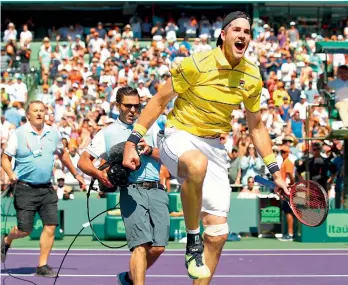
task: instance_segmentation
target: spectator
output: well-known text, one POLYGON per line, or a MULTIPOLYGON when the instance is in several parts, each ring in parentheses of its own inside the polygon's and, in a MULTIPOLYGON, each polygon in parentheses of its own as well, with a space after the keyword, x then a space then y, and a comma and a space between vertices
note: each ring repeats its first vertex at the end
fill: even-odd
MULTIPOLYGON (((282 162, 280 170, 282 178, 287 181, 288 185, 293 185, 295 182, 294 173, 295 171, 294 164, 289 158, 290 150, 289 146, 285 145, 284 144, 281 148, 281 150, 282 162)), ((291 209, 286 201, 282 201, 282 208, 285 214, 286 219, 287 223, 287 235, 284 236, 279 240, 284 241, 293 241, 294 229, 294 219, 293 214, 291 209)))
POLYGON ((22 75, 17 75, 17 80, 13 85, 13 91, 12 96, 14 97, 10 100, 12 101, 16 101, 24 103, 27 102, 28 91, 27 88, 26 84, 23 82, 22 81, 22 75))
POLYGON ((1 76, 3 76, 4 72, 7 71, 8 68, 12 66, 13 61, 12 60, 6 53, 6 51, 4 47, 1 47, 0 67, 1 76))
POLYGON ((262 160, 257 153, 253 144, 249 144, 247 148, 246 155, 241 158, 241 162, 240 164, 242 172, 241 179, 242 184, 245 185, 247 184, 248 177, 254 177, 260 173, 261 168, 263 164, 262 160))
POLYGON ((301 138, 305 137, 305 126, 303 122, 300 118, 300 114, 298 110, 294 110, 291 116, 291 118, 288 122, 287 129, 287 134, 292 134, 298 139, 303 139, 301 138))
POLYGON ((20 46, 22 47, 26 46, 26 47, 30 48, 30 44, 32 40, 32 34, 28 29, 27 23, 23 25, 23 30, 20 34, 20 46))
POLYGON ((248 176, 247 183, 243 188, 241 192, 243 193, 254 194, 260 194, 259 187, 255 185, 255 183, 254 178, 250 176, 249 178, 248 176))
POLYGON ((16 41, 17 37, 17 30, 15 29, 15 25, 13 23, 9 23, 8 25, 8 29, 4 31, 3 41, 6 43, 10 41, 16 41))
POLYGON ((299 119, 305 121, 307 117, 307 108, 308 104, 306 95, 305 95, 303 91, 302 94, 300 96, 300 102, 294 104, 294 109, 295 113, 297 110, 299 113, 299 119))
POLYGON ((290 88, 288 89, 288 93, 291 98, 293 105, 294 105, 300 101, 301 91, 295 87, 295 82, 296 81, 292 80, 290 82, 290 88))
MULTIPOLYGON (((329 160, 324 158, 321 154, 322 146, 318 143, 313 143, 311 151, 313 156, 309 159, 308 163, 309 171, 309 179, 316 182, 320 185, 327 191, 329 190, 328 185, 334 178, 337 171, 335 167, 329 160), (328 177, 329 171, 335 175, 328 177)), ((301 160, 298 167, 297 166, 297 171, 300 176, 305 170, 305 163, 301 160)))
POLYGON ((338 67, 337 79, 330 81, 328 84, 329 87, 335 90, 336 94, 335 99, 336 103, 336 107, 339 111, 340 116, 342 121, 345 128, 348 128, 348 67, 345 65, 338 67))
POLYGON ((230 184, 241 184, 241 158, 242 157, 238 156, 238 149, 237 147, 233 147, 231 152, 229 153, 228 153, 230 160, 229 174, 229 178, 230 184))
POLYGON ((5 111, 4 118, 5 116, 6 121, 7 121, 11 124, 15 125, 17 129, 21 124, 21 121, 23 116, 20 114, 18 110, 19 110, 20 106, 19 102, 13 102, 11 107, 5 111))

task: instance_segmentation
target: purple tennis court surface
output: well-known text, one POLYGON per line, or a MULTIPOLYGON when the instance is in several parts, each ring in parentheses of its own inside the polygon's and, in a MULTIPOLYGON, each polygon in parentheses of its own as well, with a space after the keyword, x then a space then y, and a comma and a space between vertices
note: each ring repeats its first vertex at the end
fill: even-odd
MULTIPOLYGON (((210 284, 223 285, 237 284, 242 285, 292 285, 296 284, 307 285, 348 285, 348 250, 224 250, 213 280, 210 284)), ((125 250, 72 250, 68 254, 56 283, 58 285, 116 285, 116 273, 128 270, 130 253, 125 250)), ((165 284, 169 285, 192 284, 192 280, 187 277, 184 265, 184 250, 171 250, 162 255, 158 261, 147 273, 146 284, 153 285, 165 284)), ((39 285, 53 285, 54 279, 50 278, 39 278, 34 276, 35 269, 39 254, 39 250, 10 249, 6 262, 6 266, 10 273, 18 277, 29 280, 39 285)), ((53 250, 48 263, 57 270, 66 250, 53 250)), ((2 285, 20 285, 28 283, 9 277, 2 265, 2 285)))

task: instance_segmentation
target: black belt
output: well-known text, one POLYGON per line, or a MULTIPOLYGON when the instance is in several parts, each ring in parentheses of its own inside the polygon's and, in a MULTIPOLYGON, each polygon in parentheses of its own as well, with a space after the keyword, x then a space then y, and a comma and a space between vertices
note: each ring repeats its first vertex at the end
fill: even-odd
POLYGON ((157 188, 162 190, 166 189, 164 187, 160 182, 156 181, 146 181, 142 182, 137 182, 130 184, 133 185, 139 186, 144 188, 149 189, 157 188))
POLYGON ((38 184, 34 184, 27 182, 21 181, 16 182, 20 185, 28 186, 32 188, 48 188, 52 186, 52 183, 38 184))

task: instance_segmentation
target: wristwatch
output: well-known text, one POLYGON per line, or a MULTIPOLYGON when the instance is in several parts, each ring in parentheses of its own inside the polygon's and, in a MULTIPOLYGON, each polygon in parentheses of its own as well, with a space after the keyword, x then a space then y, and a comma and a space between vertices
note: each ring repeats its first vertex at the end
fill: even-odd
POLYGON ((149 156, 151 156, 153 152, 153 147, 151 146, 149 146, 150 150, 146 155, 149 156))

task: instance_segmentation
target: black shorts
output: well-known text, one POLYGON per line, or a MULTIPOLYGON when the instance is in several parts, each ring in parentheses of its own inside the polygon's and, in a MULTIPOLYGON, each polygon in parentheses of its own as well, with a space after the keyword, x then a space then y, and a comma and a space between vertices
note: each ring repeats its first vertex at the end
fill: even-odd
POLYGON ((282 208, 285 214, 292 214, 293 212, 288 203, 289 202, 283 201, 282 202, 282 208))
POLYGON ((35 187, 18 183, 15 188, 14 199, 14 206, 16 210, 17 220, 18 229, 22 231, 30 233, 33 229, 34 217, 37 211, 41 218, 44 225, 58 225, 58 197, 53 187, 48 185, 44 187, 40 188, 35 187))

